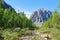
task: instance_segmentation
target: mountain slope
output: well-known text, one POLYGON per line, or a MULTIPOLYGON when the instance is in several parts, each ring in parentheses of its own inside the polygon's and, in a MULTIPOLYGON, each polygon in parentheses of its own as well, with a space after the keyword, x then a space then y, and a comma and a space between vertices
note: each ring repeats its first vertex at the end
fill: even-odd
POLYGON ((13 8, 11 6, 7 4, 4 0, 2 0, 3 9, 4 8, 13 8))
POLYGON ((46 9, 42 8, 43 9, 39 9, 35 11, 34 12, 31 17, 32 21, 36 24, 39 25, 41 25, 43 22, 48 20, 52 14, 52 12, 46 9))
POLYGON ((13 8, 3 0, 0 0, 0 8, 7 9, 13 10, 12 9, 14 10, 14 8, 13 8))

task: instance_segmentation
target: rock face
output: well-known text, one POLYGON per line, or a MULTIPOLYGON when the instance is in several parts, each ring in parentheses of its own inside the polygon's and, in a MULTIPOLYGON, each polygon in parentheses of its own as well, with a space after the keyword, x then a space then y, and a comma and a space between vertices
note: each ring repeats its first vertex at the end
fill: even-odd
POLYGON ((46 21, 51 17, 52 13, 52 12, 46 9, 42 8, 43 9, 39 9, 33 12, 32 16, 31 17, 33 23, 34 21, 34 24, 38 25, 42 25, 43 22, 46 21))
POLYGON ((11 8, 11 9, 13 8, 9 5, 3 0, 2 0, 2 4, 1 2, 2 6, 2 8, 6 9, 7 8, 11 8))

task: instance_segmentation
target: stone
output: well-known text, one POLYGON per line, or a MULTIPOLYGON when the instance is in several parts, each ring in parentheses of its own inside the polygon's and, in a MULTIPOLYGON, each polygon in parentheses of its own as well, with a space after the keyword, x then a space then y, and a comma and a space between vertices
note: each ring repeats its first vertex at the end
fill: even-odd
POLYGON ((46 9, 42 8, 43 9, 39 9, 33 12, 32 16, 31 14, 31 19, 33 23, 37 25, 41 25, 51 17, 52 13, 52 12, 46 9))

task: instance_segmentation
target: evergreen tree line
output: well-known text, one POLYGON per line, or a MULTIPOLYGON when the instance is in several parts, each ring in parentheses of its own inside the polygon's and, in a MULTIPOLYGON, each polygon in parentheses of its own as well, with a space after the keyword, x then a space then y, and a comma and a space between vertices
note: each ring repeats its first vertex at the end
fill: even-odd
POLYGON ((32 22, 31 20, 27 19, 26 14, 25 16, 24 12, 16 13, 13 8, 12 10, 9 8, 6 9, 0 8, 0 27, 4 29, 9 28, 17 28, 15 27, 25 28, 34 29, 36 27, 32 22))

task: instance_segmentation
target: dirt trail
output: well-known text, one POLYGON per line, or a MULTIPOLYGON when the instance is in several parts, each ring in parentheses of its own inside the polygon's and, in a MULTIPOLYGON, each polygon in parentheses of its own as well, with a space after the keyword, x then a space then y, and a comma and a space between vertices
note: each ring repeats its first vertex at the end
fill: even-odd
POLYGON ((50 35, 46 34, 41 34, 38 32, 34 32, 36 33, 32 32, 32 35, 28 35, 20 37, 18 40, 30 40, 35 37, 39 38, 37 39, 40 40, 51 40, 51 39, 50 35))

